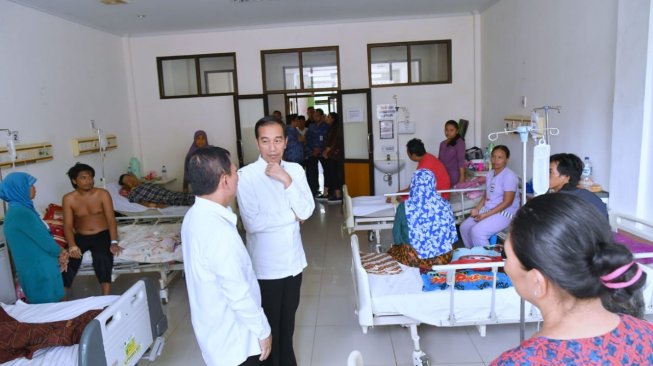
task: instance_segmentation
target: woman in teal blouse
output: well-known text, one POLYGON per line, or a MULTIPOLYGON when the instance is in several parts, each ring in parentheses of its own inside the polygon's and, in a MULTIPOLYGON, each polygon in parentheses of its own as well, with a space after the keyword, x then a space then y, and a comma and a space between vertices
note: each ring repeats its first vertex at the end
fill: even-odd
POLYGON ((29 303, 44 303, 60 301, 64 295, 63 281, 60 268, 65 265, 67 257, 60 246, 56 244, 45 223, 41 219, 34 207, 32 201, 36 193, 34 185, 37 179, 27 173, 15 172, 8 175, 0 184, 0 198, 7 202, 9 206, 6 215, 4 225, 4 231, 20 283, 29 303))

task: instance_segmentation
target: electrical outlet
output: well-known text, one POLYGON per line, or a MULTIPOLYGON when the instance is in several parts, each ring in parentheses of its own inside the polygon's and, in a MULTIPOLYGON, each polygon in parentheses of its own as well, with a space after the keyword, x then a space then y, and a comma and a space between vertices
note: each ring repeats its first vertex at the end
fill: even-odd
POLYGON ((521 104, 522 108, 526 108, 527 106, 527 98, 526 96, 522 96, 521 99, 521 104))

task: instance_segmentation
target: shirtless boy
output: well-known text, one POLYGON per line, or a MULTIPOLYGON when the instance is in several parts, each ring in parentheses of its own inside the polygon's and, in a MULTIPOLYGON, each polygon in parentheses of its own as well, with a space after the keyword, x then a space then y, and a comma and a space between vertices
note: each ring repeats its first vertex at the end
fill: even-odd
POLYGON ((106 190, 94 187, 94 169, 89 165, 78 163, 66 172, 75 190, 64 195, 62 204, 64 216, 64 234, 68 245, 70 257, 67 271, 63 272, 64 286, 68 293, 81 263, 81 259, 84 252, 91 250, 94 271, 101 285, 103 295, 108 295, 110 290, 113 256, 119 254, 123 248, 118 246, 117 227, 111 197, 106 190))

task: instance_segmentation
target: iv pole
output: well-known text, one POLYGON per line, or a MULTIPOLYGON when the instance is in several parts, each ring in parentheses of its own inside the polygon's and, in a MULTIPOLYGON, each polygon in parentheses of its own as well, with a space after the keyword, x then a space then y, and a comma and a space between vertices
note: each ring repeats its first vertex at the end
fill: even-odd
MULTIPOLYGON (((519 126, 513 130, 504 129, 504 131, 494 132, 488 134, 488 139, 493 142, 497 140, 500 134, 505 134, 518 133, 522 144, 522 183, 521 202, 522 206, 526 204, 526 185, 527 163, 527 146, 529 134, 541 133, 542 136, 547 135, 555 136, 559 134, 559 130, 556 128, 548 128, 548 115, 547 113, 547 127, 540 129, 529 126, 519 126)), ((523 298, 520 298, 520 342, 524 340, 525 336, 525 302, 523 298)), ((546 111, 548 112, 548 109, 556 109, 552 107, 547 107, 546 111)), ((559 113, 560 107, 556 107, 559 113)))
POLYGON ((105 140, 104 131, 98 127, 96 128, 95 120, 91 120, 91 126, 94 131, 97 135, 98 140, 98 144, 101 160, 101 173, 102 173, 100 181, 103 188, 106 188, 105 169, 105 161, 106 144, 105 140))

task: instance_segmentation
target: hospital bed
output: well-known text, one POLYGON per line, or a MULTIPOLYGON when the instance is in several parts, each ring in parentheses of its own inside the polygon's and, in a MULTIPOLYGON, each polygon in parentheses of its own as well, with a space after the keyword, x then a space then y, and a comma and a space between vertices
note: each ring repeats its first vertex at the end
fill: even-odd
MULTIPOLYGON (((343 185, 343 193, 344 217, 343 230, 346 230, 350 235, 357 231, 368 231, 368 241, 372 242, 376 241, 377 248, 380 247, 380 230, 392 229, 394 221, 396 202, 395 197, 408 195, 408 192, 395 193, 387 194, 383 196, 362 196, 353 198, 349 195, 346 185, 343 185), (391 203, 387 202, 387 197, 391 197, 391 203)), ((471 199, 467 198, 467 194, 485 190, 485 186, 461 189, 438 190, 438 193, 451 193, 450 203, 457 222, 461 222, 464 218, 479 201, 482 198, 479 196, 471 199)))
POLYGON ((163 208, 152 208, 136 203, 130 201, 119 193, 121 188, 119 184, 115 182, 108 182, 105 187, 112 199, 114 210, 121 215, 126 216, 154 216, 158 215, 169 216, 184 216, 190 206, 170 206, 163 208))
MULTIPOLYGON (((504 266, 504 262, 461 264, 452 264, 432 267, 434 271, 446 272, 447 289, 422 292, 422 282, 418 269, 400 265, 403 273, 391 275, 377 275, 366 272, 362 265, 358 237, 352 234, 351 239, 352 261, 352 275, 354 282, 357 318, 364 333, 371 327, 383 325, 401 325, 409 328, 414 345, 413 356, 413 366, 428 365, 428 358, 420 347, 417 326, 422 323, 441 327, 476 326, 483 337, 487 331, 485 326, 495 324, 520 323, 520 297, 513 287, 500 289, 496 288, 498 269, 504 266), (491 288, 482 290, 460 290, 454 289, 456 270, 490 268, 493 274, 493 284, 491 288)), ((644 296, 646 303, 646 313, 653 313, 653 269, 645 267, 649 280, 644 290, 644 296)), ((542 319, 539 310, 526 301, 524 322, 538 322, 542 319)))
MULTIPOLYGON (((183 271, 183 262, 180 231, 183 217, 158 215, 160 216, 144 216, 122 217, 116 218, 118 225, 118 236, 120 240, 119 245, 123 248, 123 252, 118 256, 114 257, 114 264, 112 272, 112 282, 121 274, 154 272, 159 274, 159 295, 164 305, 168 300, 168 287, 171 281, 183 271)), ((92 258, 89 250, 84 255, 78 275, 95 275, 92 265, 92 258)))
POLYGON ((89 310, 106 308, 85 326, 79 345, 44 348, 35 352, 32 359, 20 358, 1 364, 4 366, 48 366, 52 365, 63 366, 87 366, 134 365, 142 359, 153 361, 161 354, 165 342, 163 336, 168 326, 166 316, 163 312, 157 296, 156 285, 151 279, 143 279, 138 281, 121 296, 100 296, 66 302, 30 305, 20 301, 13 305, 0 304, 8 315, 21 322, 38 323, 71 319, 89 310))

